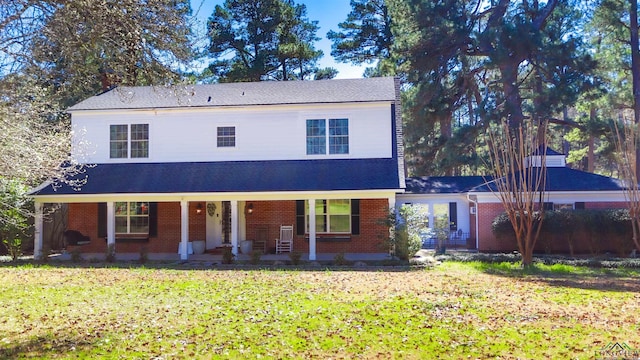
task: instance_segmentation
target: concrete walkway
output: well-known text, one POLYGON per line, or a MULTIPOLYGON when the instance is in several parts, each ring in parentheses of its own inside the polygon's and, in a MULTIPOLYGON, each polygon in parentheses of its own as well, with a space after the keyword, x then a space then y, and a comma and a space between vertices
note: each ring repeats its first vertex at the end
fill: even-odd
MULTIPOLYGON (((391 260, 392 258, 389 254, 383 253, 344 253, 344 259, 350 261, 378 261, 391 260)), ((193 254, 188 256, 188 261, 215 262, 222 262, 222 254, 193 254)), ((148 260, 157 261, 181 261, 179 253, 148 253, 148 260)), ((276 261, 289 262, 291 257, 286 253, 284 254, 265 254, 260 257, 260 262, 276 261)), ((116 259, 123 261, 134 261, 140 259, 140 253, 116 253, 116 259)), ((316 255, 316 261, 323 262, 332 262, 338 253, 324 253, 316 255)), ((87 260, 95 259, 104 261, 105 253, 81 253, 82 259, 87 260)), ((50 256, 50 260, 57 261, 66 261, 71 260, 71 254, 67 253, 63 254, 54 254, 50 256)), ((236 256, 235 261, 248 261, 251 259, 250 255, 240 254, 236 256)), ((300 259, 303 261, 309 261, 309 253, 303 253, 300 259)))

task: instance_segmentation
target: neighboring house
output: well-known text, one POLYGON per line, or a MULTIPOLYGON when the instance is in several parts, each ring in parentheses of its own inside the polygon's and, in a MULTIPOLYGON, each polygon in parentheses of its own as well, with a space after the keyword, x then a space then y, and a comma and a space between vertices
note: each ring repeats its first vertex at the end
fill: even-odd
MULTIPOLYGON (((422 204, 427 207, 430 215, 429 224, 434 224, 433 216, 445 216, 450 219, 451 238, 460 238, 468 247, 487 252, 506 252, 518 250, 514 241, 494 237, 491 225, 496 216, 504 212, 502 204, 496 193, 492 191, 490 179, 480 176, 451 176, 447 177, 430 177, 406 178, 406 192, 397 196, 397 203, 422 204)), ((626 208, 624 188, 621 180, 577 170, 566 167, 566 156, 547 148, 546 155, 547 177, 544 204, 547 209, 593 209, 626 208)), ((528 163, 538 167, 541 162, 541 156, 532 156, 528 163)), ((555 244, 554 252, 569 252, 562 244, 555 244)), ((587 244, 578 244, 577 252, 588 252, 587 244)))
POLYGON ((151 253, 180 253, 183 260, 188 258, 188 242, 203 240, 207 250, 228 246, 237 254, 241 240, 254 240, 254 249, 272 252, 281 225, 295 225, 293 250, 307 254, 312 261, 318 253, 384 253, 389 251, 381 246, 381 239, 388 230, 380 223, 405 185, 398 79, 386 78, 282 82, 238 83, 176 87, 119 87, 88 99, 68 109, 74 133, 72 156, 83 163, 96 165, 85 167, 86 184, 78 190, 64 184, 45 184, 33 193, 36 204, 35 256, 42 255, 42 209, 44 203, 68 203, 68 230, 75 230, 90 238, 89 243, 81 246, 83 252, 105 252, 108 244, 115 244, 116 252, 138 252, 143 245, 151 253))

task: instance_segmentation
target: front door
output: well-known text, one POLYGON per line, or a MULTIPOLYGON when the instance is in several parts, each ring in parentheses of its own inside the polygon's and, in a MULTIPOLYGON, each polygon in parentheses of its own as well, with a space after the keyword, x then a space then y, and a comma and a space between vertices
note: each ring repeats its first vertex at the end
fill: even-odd
POLYGON ((220 201, 214 202, 207 202, 206 217, 206 249, 213 249, 222 246, 222 219, 221 215, 222 211, 222 205, 220 201))

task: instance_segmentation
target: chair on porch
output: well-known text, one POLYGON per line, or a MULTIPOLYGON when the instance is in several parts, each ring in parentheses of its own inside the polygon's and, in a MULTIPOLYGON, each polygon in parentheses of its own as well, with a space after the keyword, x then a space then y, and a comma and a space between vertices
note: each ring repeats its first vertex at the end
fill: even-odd
POLYGON ((293 225, 282 225, 280 228, 280 237, 276 241, 276 252, 277 254, 285 252, 292 252, 293 244, 293 225))

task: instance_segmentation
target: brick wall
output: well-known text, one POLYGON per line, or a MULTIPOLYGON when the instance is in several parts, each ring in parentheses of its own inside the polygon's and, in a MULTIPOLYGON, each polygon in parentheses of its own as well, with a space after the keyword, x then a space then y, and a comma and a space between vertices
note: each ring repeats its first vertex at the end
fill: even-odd
MULTIPOLYGON (((385 217, 388 204, 388 199, 362 199, 360 203, 360 235, 352 235, 350 241, 342 242, 327 242, 317 241, 316 246, 316 253, 336 253, 340 252, 351 253, 355 252, 364 253, 373 253, 386 252, 387 250, 382 247, 380 238, 381 234, 389 233, 387 229, 376 222, 385 217)), ((257 228, 268 228, 268 239, 267 252, 275 252, 275 240, 279 235, 279 225, 296 225, 296 201, 258 201, 252 203, 254 207, 253 214, 247 215, 246 228, 247 239, 255 239, 257 228)), ((309 243, 304 236, 294 235, 294 251, 309 253, 309 243)), ((293 232, 297 234, 297 229, 293 232)))
MULTIPOLYGON (((498 203, 481 203, 479 206, 479 232, 480 236, 479 251, 484 252, 511 252, 517 250, 517 245, 514 238, 496 238, 493 233, 491 227, 491 223, 495 217, 504 212, 502 204, 498 203)), ((574 243, 574 251, 576 254, 589 253, 596 251, 615 251, 616 245, 612 242, 619 241, 619 239, 597 239, 595 243, 589 237, 589 235, 581 231, 576 231, 573 241, 574 243)), ((535 253, 569 253, 569 247, 567 239, 556 236, 552 236, 548 238, 540 238, 536 244, 535 253)), ((627 206, 625 202, 588 202, 584 204, 586 209, 607 209, 626 208, 627 206)))
MULTIPOLYGON (((158 225, 157 232, 158 236, 152 237, 145 243, 116 243, 116 253, 138 253, 143 246, 151 253, 177 253, 180 240, 180 202, 163 202, 158 204, 158 225)), ((98 203, 71 203, 69 207, 67 229, 77 230, 91 238, 90 244, 78 246, 82 253, 106 253, 106 239, 98 237, 98 203)), ((194 238, 205 239, 205 233, 204 216, 195 215, 197 203, 192 203, 189 210, 190 234, 194 238)))
MULTIPOLYGON (((387 252, 381 245, 381 235, 389 233, 385 227, 376 222, 385 217, 388 204, 387 199, 360 200, 360 235, 353 235, 349 242, 317 242, 316 249, 317 253, 359 252, 366 253, 387 252)), ((181 217, 180 202, 163 202, 158 204, 158 221, 157 236, 150 238, 148 243, 116 243, 116 252, 127 252, 138 253, 143 246, 151 253, 177 253, 180 240, 180 221, 181 217)), ((267 227, 269 241, 267 247, 270 252, 275 251, 275 240, 279 235, 279 225, 296 225, 296 214, 295 201, 254 201, 253 214, 248 214, 246 218, 246 239, 255 239, 258 226, 267 227)), ((106 253, 106 241, 98 236, 98 204, 73 203, 69 205, 68 229, 77 230, 91 238, 90 244, 80 246, 81 251, 85 253, 106 253)), ((189 206, 189 239, 206 239, 206 210, 203 202, 203 211, 200 215, 196 213, 198 202, 191 202, 189 206)), ((308 241, 302 236, 295 236, 294 241, 294 250, 305 253, 309 251, 308 241)))

